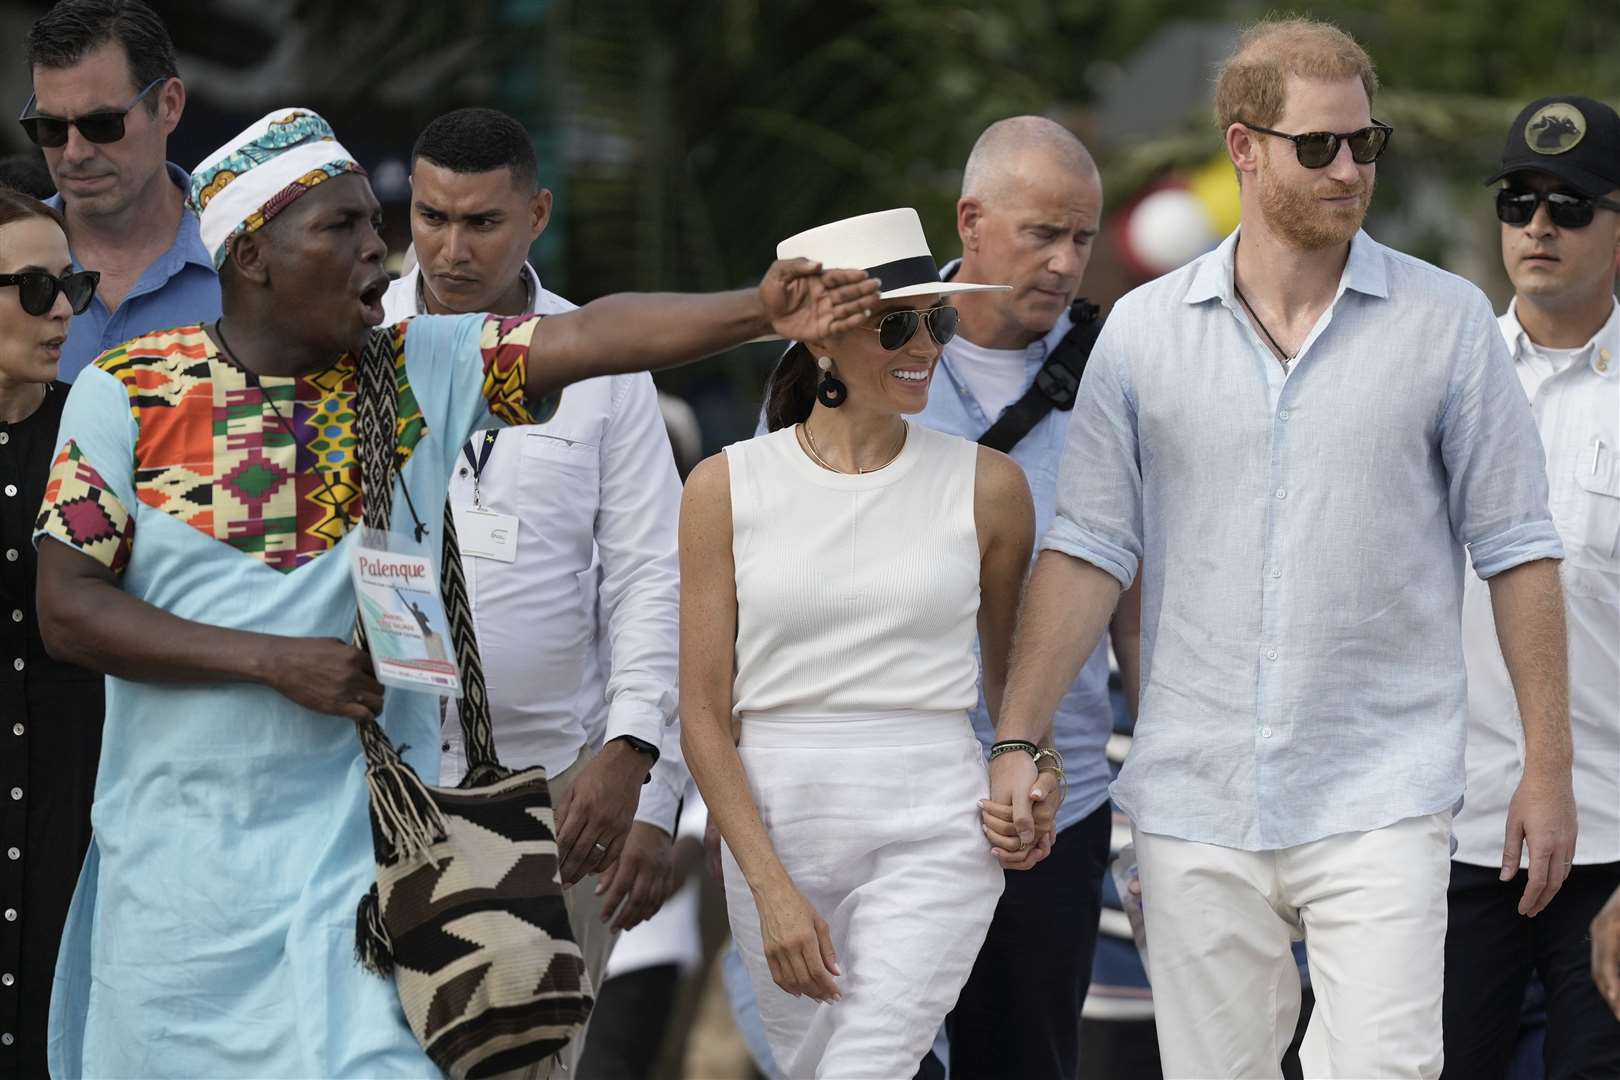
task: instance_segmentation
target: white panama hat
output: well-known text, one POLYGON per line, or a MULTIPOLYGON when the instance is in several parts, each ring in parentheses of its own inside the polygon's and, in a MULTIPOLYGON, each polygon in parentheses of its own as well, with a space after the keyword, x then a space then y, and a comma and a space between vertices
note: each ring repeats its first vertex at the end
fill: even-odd
POLYGON ((917 213, 913 208, 897 208, 848 218, 807 230, 782 241, 777 248, 778 259, 806 258, 820 262, 824 268, 861 268, 883 283, 879 299, 1011 289, 1011 285, 987 284, 942 281, 917 213))

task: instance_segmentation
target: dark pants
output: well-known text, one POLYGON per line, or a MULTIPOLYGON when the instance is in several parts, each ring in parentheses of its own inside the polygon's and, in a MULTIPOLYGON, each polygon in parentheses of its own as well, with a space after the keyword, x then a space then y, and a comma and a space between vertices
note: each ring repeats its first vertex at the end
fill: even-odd
POLYGON ((641 1080, 654 1074, 673 1010, 681 974, 678 965, 666 964, 618 975, 604 981, 593 1009, 586 1047, 578 1067, 579 1080, 641 1080))
POLYGON ((1472 1080, 1494 1080, 1505 1075, 1520 1028, 1520 1013, 1531 971, 1538 973, 1546 989, 1547 1022, 1544 1059, 1547 1079, 1620 1077, 1620 1024, 1596 990, 1590 974, 1590 922, 1620 883, 1620 863, 1574 867, 1553 901, 1533 919, 1516 912, 1528 877, 1523 870, 1506 884, 1498 881, 1498 870, 1453 862, 1448 896, 1449 919, 1445 950, 1444 1022, 1445 1077, 1472 1080))
POLYGON ((952 1080, 1072 1080, 1078 1069, 1080 1012, 1090 981, 1101 907, 1102 878, 1109 860, 1111 808, 1106 802, 1086 818, 1059 833, 1051 854, 1031 871, 1006 872, 1004 892, 970 976, 946 1022, 952 1080))

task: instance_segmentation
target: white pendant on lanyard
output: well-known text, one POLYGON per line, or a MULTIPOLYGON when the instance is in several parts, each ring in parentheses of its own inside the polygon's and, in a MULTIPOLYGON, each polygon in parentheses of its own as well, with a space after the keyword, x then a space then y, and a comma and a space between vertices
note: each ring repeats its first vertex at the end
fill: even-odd
POLYGON ((518 519, 515 515, 498 513, 484 507, 481 496, 481 475, 489 459, 499 434, 498 428, 482 432, 474 441, 480 446, 478 456, 474 456, 471 443, 463 446, 463 453, 472 469, 473 481, 473 507, 458 506, 454 508, 460 550, 464 556, 513 563, 517 557, 518 519))

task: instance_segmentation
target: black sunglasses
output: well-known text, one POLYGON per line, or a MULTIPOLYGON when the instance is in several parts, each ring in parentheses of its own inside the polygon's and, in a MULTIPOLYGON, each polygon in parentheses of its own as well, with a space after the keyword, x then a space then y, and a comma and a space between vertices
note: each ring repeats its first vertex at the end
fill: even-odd
POLYGON ((26 313, 33 316, 44 316, 50 312, 59 294, 67 296, 73 315, 82 314, 89 306, 99 282, 99 271, 81 271, 65 274, 59 278, 43 271, 30 271, 25 273, 0 275, 0 287, 15 286, 19 289, 19 302, 26 313))
POLYGON ((1520 228, 1530 223, 1540 203, 1546 202, 1551 223, 1560 228, 1577 229, 1590 225, 1599 206, 1620 212, 1620 203, 1601 197, 1590 197, 1564 192, 1539 192, 1504 188, 1497 191, 1496 212, 1501 223, 1520 228))
POLYGON ((1311 169, 1325 168, 1336 158, 1341 142, 1348 143, 1353 161, 1358 164, 1369 164, 1375 162, 1388 146, 1393 130, 1390 125, 1374 120, 1372 125, 1347 134, 1328 132, 1312 132, 1301 134, 1290 134, 1241 121, 1237 121, 1253 131, 1289 140, 1294 143, 1296 158, 1301 166, 1311 169))
POLYGON ((161 76, 151 82, 122 110, 92 113, 71 120, 35 113, 36 100, 32 94, 18 119, 31 141, 41 147, 56 148, 67 144, 69 126, 77 127, 83 138, 92 143, 105 144, 118 142, 126 135, 125 123, 127 114, 156 87, 166 82, 170 76, 161 76))
POLYGON ((879 345, 888 352, 900 349, 912 339, 921 323, 926 322, 930 336, 941 347, 955 337, 960 313, 954 306, 942 305, 923 310, 901 309, 887 313, 880 319, 877 327, 862 327, 879 334, 879 345))

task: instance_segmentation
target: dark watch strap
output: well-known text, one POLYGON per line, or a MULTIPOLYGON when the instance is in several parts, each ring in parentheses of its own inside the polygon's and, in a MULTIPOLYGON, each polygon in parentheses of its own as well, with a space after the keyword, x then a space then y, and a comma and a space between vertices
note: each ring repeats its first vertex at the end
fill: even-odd
MULTIPOLYGON (((660 748, 645 740, 632 735, 625 734, 616 737, 608 742, 622 741, 629 745, 632 749, 649 756, 653 765, 660 759, 660 748)), ((650 782, 650 770, 648 776, 644 778, 643 784, 650 782)))

